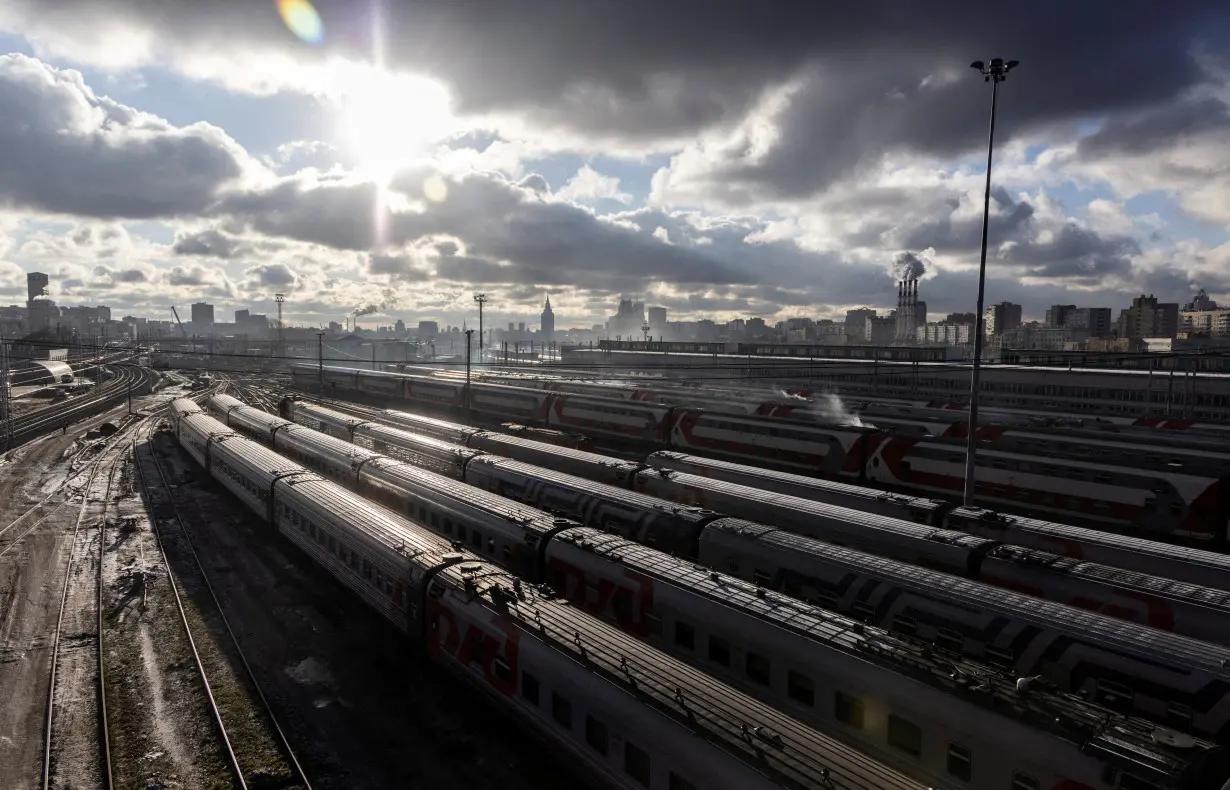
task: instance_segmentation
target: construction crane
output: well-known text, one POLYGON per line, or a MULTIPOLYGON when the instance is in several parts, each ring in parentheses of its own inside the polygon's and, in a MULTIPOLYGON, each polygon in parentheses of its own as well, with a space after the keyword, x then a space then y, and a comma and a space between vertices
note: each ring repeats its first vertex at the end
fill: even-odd
POLYGON ((171 306, 170 310, 171 309, 174 316, 185 341, 189 341, 189 337, 179 317, 175 306, 171 306))

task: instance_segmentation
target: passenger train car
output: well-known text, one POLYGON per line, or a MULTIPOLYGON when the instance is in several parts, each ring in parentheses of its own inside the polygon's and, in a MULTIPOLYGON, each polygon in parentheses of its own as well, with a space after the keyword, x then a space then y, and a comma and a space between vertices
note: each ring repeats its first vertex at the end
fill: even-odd
MULTIPOLYGON (((901 399, 913 402, 960 402, 968 396, 970 372, 967 364, 935 361, 897 361, 872 357, 876 349, 850 349, 869 356, 845 358, 792 357, 801 347, 748 344, 738 355, 647 350, 571 350, 565 353, 564 365, 582 370, 598 365, 607 375, 620 370, 649 370, 669 378, 692 376, 698 367, 753 384, 790 390, 835 392, 845 399, 901 399)), ((980 403, 990 408, 1026 409, 1032 412, 1054 412, 1193 422, 1230 423, 1230 375, 1224 372, 1120 369, 994 364, 983 367, 980 403)), ((1224 364, 1224 360, 1212 358, 1207 362, 1224 364)))
MULTIPOLYGON (((282 415, 343 439, 372 448, 372 436, 384 436, 384 451, 394 454, 411 452, 423 459, 399 456, 457 479, 464 478, 465 463, 479 450, 689 505, 707 504, 728 514, 762 518, 779 494, 860 511, 865 515, 901 520, 968 533, 1002 544, 1042 551, 1018 553, 1018 569, 1036 563, 1026 579, 1010 576, 1034 593, 1060 600, 1078 600, 1087 606, 1141 617, 1152 611, 1143 602, 1158 597, 1189 601, 1202 624, 1185 633, 1219 633, 1215 625, 1225 604, 1213 591, 1230 591, 1230 556, 1089 529, 954 506, 942 501, 887 493, 862 487, 676 452, 653 452, 642 463, 549 445, 397 412, 379 412, 372 416, 412 426, 421 420, 438 434, 465 442, 467 449, 433 444, 434 440, 411 433, 386 433, 380 424, 307 403, 285 401, 282 415), (1064 590, 1068 580, 1096 567, 1087 563, 1097 563, 1123 570, 1116 575, 1126 583, 1121 594, 1136 602, 1126 610, 1101 598, 1064 590), (647 470, 674 470, 682 476, 647 470), (1074 561, 1063 562, 1055 554, 1074 561)), ((886 553, 933 567, 957 567, 941 556, 939 544, 929 540, 906 540, 898 527, 899 547, 886 553)), ((1159 625, 1167 623, 1168 613, 1153 618, 1159 625)), ((849 544, 867 549, 871 542, 849 544)), ((980 562, 961 561, 980 569, 980 562)))
MULTIPOLYGON (((1230 712, 1230 674, 1220 662, 1230 655, 1224 648, 1176 636, 1159 651, 1161 632, 1105 616, 1103 634, 1117 634, 1110 642, 1088 632, 1086 618, 1101 616, 1054 604, 1059 612, 1072 612, 1054 622, 1049 637, 1031 627, 1019 633, 1011 658, 1018 671, 1029 675, 1050 666, 1062 668, 1073 690, 1128 689, 1128 695, 1103 694, 1105 698, 1147 716, 1199 721, 1200 731, 1219 736, 1230 712), (1168 713, 1167 698, 1176 700, 1175 713, 1168 713), (1169 660, 1177 660, 1182 668, 1164 667, 1169 660), (1036 649, 1028 633, 1040 639, 1036 649)), ((469 460, 459 472, 465 481, 495 493, 611 531, 658 549, 709 562, 703 538, 710 525, 723 519, 718 513, 670 503, 657 498, 488 455, 479 455, 469 460)), ((994 634, 964 620, 961 608, 930 602, 925 595, 915 599, 919 617, 950 633, 968 634, 962 645, 974 657, 985 657, 986 644, 993 644, 994 634)), ((1037 600, 1014 592, 975 584, 973 590, 987 590, 979 599, 964 602, 971 612, 993 612, 1005 600, 1022 612, 1037 600)), ((937 552, 945 552, 950 566, 959 563, 962 552, 981 549, 977 538, 947 534, 932 544, 937 552)), ((946 587, 954 577, 884 559, 902 572, 922 574, 929 584, 946 587)), ((1003 562, 1018 565, 1024 573, 1040 554, 1004 552, 1003 562)), ((736 574, 764 584, 771 578, 749 562, 736 574)), ((1140 616, 1140 609, 1113 610, 1117 615, 1140 616)), ((714 566, 727 570, 727 558, 716 557, 714 566)), ((834 605, 853 607, 855 602, 839 599, 834 605)), ((844 584, 860 576, 852 570, 844 584)), ((1039 581, 1047 574, 1034 574, 1039 581)))
MULTIPOLYGON (((429 659, 481 690, 497 708, 534 732, 556 752, 586 768, 596 784, 614 788, 877 788, 920 789, 924 786, 896 770, 624 634, 574 606, 543 593, 492 564, 468 554, 414 522, 362 498, 242 436, 181 400, 170 407, 175 434, 186 451, 226 488, 329 573, 420 645, 429 659)), ((1185 761, 1194 781, 1207 781, 1208 765, 1185 761)), ((1169 756, 1155 750, 1153 759, 1159 763, 1169 756)))
MULTIPOLYGON (((872 482, 905 494, 955 496, 963 489, 965 444, 961 439, 895 434, 869 427, 821 425, 753 416, 705 412, 674 406, 478 383, 471 386, 470 413, 491 421, 503 421, 513 412, 541 415, 546 428, 583 433, 609 441, 640 446, 657 445, 806 474, 816 474, 857 483, 872 482)), ((991 444, 979 453, 978 494, 981 502, 1001 508, 1026 510, 1032 518, 1049 515, 1121 531, 1180 536, 1198 541, 1226 541, 1230 529, 1230 477, 1217 477, 1204 460, 1194 472, 1181 466, 1141 469, 1118 465, 1119 457, 1090 457, 1075 450, 1066 457, 1055 457, 1019 447, 1002 450, 991 444)), ((325 380, 330 392, 345 391, 383 397, 400 385, 402 399, 426 405, 464 407, 465 383, 430 377, 326 367, 325 380), (454 389, 446 398, 439 394, 448 386, 454 389)), ((303 366, 294 369, 302 387, 313 388, 317 370, 303 366)))
MULTIPOLYGON (((940 787, 1159 787, 1192 781, 1163 760, 1153 768, 1136 756, 1126 761, 1093 746, 1104 736, 1155 752, 1152 724, 1112 715, 1098 706, 1039 685, 1023 691, 1010 676, 951 656, 940 658, 918 640, 866 627, 634 543, 408 465, 372 457, 327 435, 296 426, 223 397, 210 403, 238 425, 263 424, 262 436, 294 458, 312 459, 328 474, 355 486, 464 547, 550 585, 587 610, 813 725, 837 732, 874 755, 940 787)), ((1230 771, 1212 751, 1186 774, 1216 779, 1230 771)))

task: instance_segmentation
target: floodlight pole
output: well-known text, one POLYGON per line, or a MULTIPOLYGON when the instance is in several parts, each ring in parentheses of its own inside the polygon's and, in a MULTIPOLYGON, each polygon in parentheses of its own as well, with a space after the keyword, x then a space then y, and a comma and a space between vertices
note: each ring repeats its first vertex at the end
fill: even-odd
POLYGON ((981 359, 985 332, 984 311, 985 277, 988 242, 989 209, 991 186, 993 148, 999 83, 1006 79, 1007 73, 1018 65, 1018 61, 1006 61, 996 58, 985 64, 980 60, 970 64, 984 76, 984 81, 993 83, 992 104, 989 125, 987 162, 977 299, 977 306, 969 409, 967 425, 967 445, 964 487, 964 505, 973 506, 975 502, 978 401, 980 392, 981 359))
POLYGON ((465 358, 466 366, 465 406, 467 425, 471 425, 471 414, 470 405, 471 401, 470 392, 471 366, 471 339, 474 329, 467 329, 464 333, 467 339, 466 344, 466 354, 465 358))

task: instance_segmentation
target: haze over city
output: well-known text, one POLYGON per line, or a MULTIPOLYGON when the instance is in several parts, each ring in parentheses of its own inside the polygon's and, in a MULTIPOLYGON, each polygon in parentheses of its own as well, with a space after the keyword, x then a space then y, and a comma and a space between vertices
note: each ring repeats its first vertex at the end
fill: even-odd
POLYGON ((274 315, 273 293, 285 293, 287 323, 316 326, 375 305, 375 321, 474 321, 473 292, 486 291, 491 325, 536 320, 548 295, 562 327, 603 322, 625 294, 668 309, 672 320, 812 317, 842 320, 849 308, 894 306, 895 262, 904 254, 926 263, 921 288, 932 316, 974 310, 989 88, 967 67, 971 58, 1004 51, 1025 64, 1002 89, 991 212, 987 300, 1021 303, 1025 319, 1041 319, 1053 303, 1125 308, 1140 293, 1183 304, 1199 288, 1230 302, 1226 18, 1218 3, 1185 3, 1182 12, 1105 3, 1031 5, 1028 12, 960 4, 843 9, 738 4, 714 16, 696 2, 319 3, 321 28, 292 30, 266 3, 183 2, 149 13, 142 2, 7 2, 0 12, 0 244, 0 304, 24 301, 27 271, 48 272, 59 305, 106 304, 114 311, 168 319, 166 305, 207 301, 224 314, 240 308, 274 315))

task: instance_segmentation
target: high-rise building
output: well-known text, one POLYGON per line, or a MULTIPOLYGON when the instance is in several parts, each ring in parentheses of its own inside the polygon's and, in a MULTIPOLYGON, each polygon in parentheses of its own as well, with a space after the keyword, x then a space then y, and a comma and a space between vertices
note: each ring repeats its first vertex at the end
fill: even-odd
POLYGON ((191 306, 191 322, 199 327, 204 326, 212 326, 214 322, 214 305, 205 303, 193 303, 191 306))
POLYGON ((245 309, 246 310, 235 310, 235 324, 241 328, 247 325, 250 319, 250 311, 245 309))
POLYGON ((439 326, 437 321, 425 321, 421 320, 418 324, 417 336, 421 338, 432 338, 439 334, 439 326))
POLYGON ((394 331, 399 334, 405 333, 406 327, 405 322, 401 319, 397 319, 394 326, 394 331))
POLYGON ((647 308, 647 323, 650 325, 652 333, 659 336, 663 334, 667 324, 667 308, 658 306, 647 308))
POLYGON ((845 319, 845 336, 859 340, 865 340, 867 337, 867 319, 877 317, 877 310, 866 308, 860 308, 853 310, 847 311, 845 319))
POLYGON ((1153 295, 1146 296, 1142 295, 1133 299, 1131 307, 1121 311, 1118 321, 1119 338, 1159 338, 1166 337, 1173 338, 1177 335, 1179 320, 1178 303, 1159 303, 1153 295))
POLYGON ((1092 307, 1090 308, 1078 308, 1070 313, 1064 326, 1074 329, 1086 330, 1091 337, 1105 337, 1110 335, 1112 331, 1112 313, 1111 308, 1104 308, 1092 307))
POLYGON ((1199 312, 1210 311, 1219 309, 1217 303, 1208 297, 1204 289, 1200 289, 1191 302, 1183 306, 1183 312, 1199 312))
POLYGON ((984 314, 984 329, 986 337, 991 337, 997 334, 1020 327, 1022 322, 1022 305, 1005 301, 987 308, 984 314))
POLYGON ((1077 309, 1075 305, 1053 305, 1045 312, 1045 325, 1048 327, 1062 327, 1067 326, 1070 317, 1077 309))
POLYGON ((543 342, 552 342, 555 329, 555 318, 548 295, 545 300, 545 304, 540 317, 540 334, 543 342))
POLYGON ((49 278, 47 274, 38 272, 31 272, 27 274, 28 301, 32 301, 38 298, 46 295, 46 291, 49 284, 49 278))

